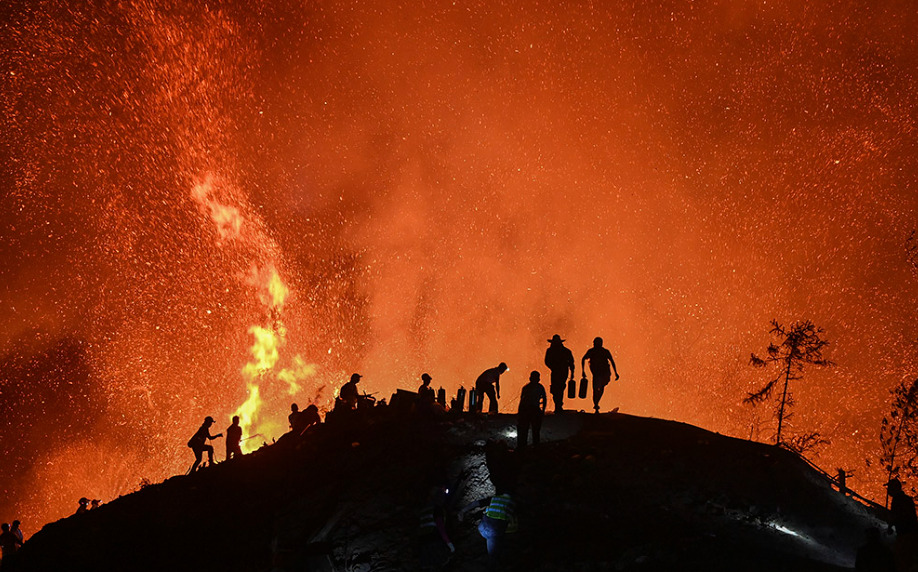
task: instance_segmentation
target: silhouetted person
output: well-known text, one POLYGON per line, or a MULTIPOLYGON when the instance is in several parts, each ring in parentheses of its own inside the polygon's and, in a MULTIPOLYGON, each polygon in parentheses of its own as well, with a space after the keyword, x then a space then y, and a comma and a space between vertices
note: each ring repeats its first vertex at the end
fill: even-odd
POLYGON ((82 497, 78 502, 79 506, 75 513, 76 514, 83 514, 89 510, 88 506, 90 502, 88 498, 82 497))
POLYGON ((291 412, 288 416, 289 427, 294 431, 296 430, 297 418, 299 415, 299 411, 298 406, 295 402, 291 406, 291 412))
POLYGON ((896 569, 895 560, 892 552, 882 541, 879 529, 873 527, 866 529, 866 542, 858 548, 855 564, 855 570, 858 572, 895 572, 896 569))
POLYGON ((299 434, 302 435, 306 430, 315 425, 321 423, 321 419, 316 405, 312 404, 301 412, 298 420, 299 434))
POLYGON ((900 481, 895 477, 886 484, 891 500, 888 524, 890 529, 895 529, 896 537, 893 547, 897 570, 912 570, 918 555, 918 517, 916 517, 914 500, 904 492, 900 481))
POLYGON ((0 526, 0 550, 2 550, 2 563, 0 563, 0 567, 7 568, 14 555, 22 544, 20 540, 10 529, 10 523, 3 523, 0 526))
POLYGON ((432 378, 428 373, 423 373, 421 377, 422 381, 422 385, 418 389, 418 403, 424 406, 430 406, 435 402, 436 398, 435 391, 430 385, 432 378))
POLYGON ((99 499, 93 499, 90 504, 90 510, 98 509, 100 505, 101 500, 99 499))
POLYGON ((563 400, 567 382, 574 379, 575 371, 575 361, 571 350, 563 345, 564 340, 556 333, 549 341, 550 345, 546 350, 544 362, 551 372, 550 384, 549 389, 553 399, 555 412, 560 413, 563 409, 563 400))
POLYGON ((498 411, 498 400, 500 397, 500 375, 507 371, 508 367, 506 363, 501 362, 498 366, 485 370, 476 380, 476 389, 478 396, 477 411, 483 411, 484 395, 490 399, 488 412, 495 415, 498 411))
POLYGON ((339 392, 339 397, 346 409, 356 409, 359 401, 359 393, 357 387, 357 385, 362 377, 360 374, 355 373, 351 375, 349 382, 348 382, 342 386, 339 392))
POLYGON ((242 455, 241 447, 242 431, 240 424, 240 419, 237 415, 232 418, 232 424, 226 429, 226 461, 242 455))
POLYGON ((14 520, 11 524, 11 531, 19 540, 20 545, 24 542, 24 536, 23 532, 20 527, 21 524, 19 520, 14 520))
POLYGON ((214 450, 212 445, 207 444, 207 440, 212 440, 223 436, 222 432, 216 435, 211 435, 209 431, 215 420, 208 415, 201 426, 192 437, 187 444, 193 451, 195 455, 195 460, 189 472, 192 473, 198 468, 202 460, 202 456, 205 451, 208 453, 208 459, 211 466, 214 461, 213 455, 214 450))
POLYGON ((540 445, 540 430, 544 413, 547 403, 547 398, 544 386, 540 382, 540 373, 532 370, 529 382, 522 388, 518 411, 517 440, 519 450, 526 448, 528 435, 531 426, 533 446, 540 445))
POLYGON ((594 412, 599 413, 599 404, 606 386, 611 380, 612 371, 615 371, 615 380, 619 379, 615 363, 609 350, 603 347, 603 341, 601 337, 596 337, 593 343, 593 347, 586 351, 582 359, 581 368, 585 378, 585 362, 589 359, 592 378, 594 412))
POLYGON ((426 507, 420 512, 418 543, 418 557, 421 569, 425 570, 441 568, 448 563, 451 554, 455 552, 455 547, 446 531, 446 509, 449 491, 446 482, 435 482, 428 492, 426 507))

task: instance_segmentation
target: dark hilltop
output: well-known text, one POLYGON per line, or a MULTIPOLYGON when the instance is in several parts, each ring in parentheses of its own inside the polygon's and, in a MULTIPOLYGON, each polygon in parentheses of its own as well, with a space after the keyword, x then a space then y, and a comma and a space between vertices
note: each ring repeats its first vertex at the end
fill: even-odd
MULTIPOLYGON (((455 517, 461 506, 494 493, 484 451, 489 440, 515 444, 515 416, 464 414, 426 422, 391 416, 348 426, 321 424, 297 439, 290 434, 250 455, 146 487, 85 513, 48 524, 28 541, 8 569, 16 572, 128 570, 133 572, 199 570, 254 572, 419 570, 415 547, 421 511, 433 476, 449 480, 446 526, 456 550, 444 571, 487 570, 485 543, 475 528, 481 514, 472 510, 462 521, 455 517)), ((682 423, 617 414, 569 413, 545 417, 542 445, 514 454, 519 471, 517 490, 519 530, 508 537, 502 569, 534 571, 643 570, 841 570, 852 567, 866 528, 883 525, 866 506, 838 492, 825 477, 788 450, 719 435, 682 423)))

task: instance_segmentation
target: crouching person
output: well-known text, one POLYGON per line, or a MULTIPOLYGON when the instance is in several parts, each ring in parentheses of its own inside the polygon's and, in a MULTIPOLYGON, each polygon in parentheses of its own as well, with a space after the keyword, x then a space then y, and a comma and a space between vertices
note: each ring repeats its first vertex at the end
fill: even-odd
POLYGON ((478 531, 486 541, 488 554, 489 568, 493 570, 499 568, 502 553, 507 535, 518 531, 518 524, 515 503, 509 491, 499 489, 496 495, 478 500, 467 505, 460 510, 458 516, 461 521, 466 512, 481 507, 487 507, 478 526, 478 531))

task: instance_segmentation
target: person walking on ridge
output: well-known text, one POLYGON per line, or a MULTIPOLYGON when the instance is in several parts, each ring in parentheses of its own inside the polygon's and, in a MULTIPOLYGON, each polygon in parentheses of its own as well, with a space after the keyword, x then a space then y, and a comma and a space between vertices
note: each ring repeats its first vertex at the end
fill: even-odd
POLYGON ((477 407, 477 411, 483 411, 484 396, 489 397, 489 414, 498 414, 498 401, 500 397, 500 375, 507 371, 508 367, 506 363, 502 362, 497 366, 486 370, 476 379, 475 386, 479 396, 477 407))
POLYGON ((556 333, 549 341, 550 345, 546 350, 544 362, 551 372, 549 389, 554 403, 555 413, 563 412, 563 402, 565 389, 568 380, 573 381, 575 373, 575 361, 571 350, 563 345, 564 340, 556 333))
POLYGON ((212 417, 207 416, 201 426, 191 438, 187 444, 193 451, 195 455, 195 460, 189 471, 189 474, 194 472, 199 466, 202 460, 202 456, 205 451, 208 453, 208 461, 211 466, 214 462, 213 454, 214 452, 213 446, 206 443, 207 440, 212 440, 223 436, 222 432, 216 435, 210 435, 209 429, 215 422, 212 417))
POLYGON ((616 382, 620 378, 613 358, 609 350, 603 347, 603 341, 601 337, 595 337, 592 347, 585 353, 581 361, 581 368, 583 377, 586 378, 585 362, 589 359, 592 378, 594 412, 599 413, 599 403, 603 395, 606 385, 610 382, 612 371, 614 371, 616 382))
POLYGON ((227 461, 235 457, 238 457, 242 455, 241 446, 242 430, 240 424, 240 420, 239 416, 234 416, 232 419, 232 424, 226 429, 226 459, 227 461))
POLYGON ((529 382, 522 388, 518 411, 517 437, 518 441, 517 450, 523 450, 527 444, 528 434, 531 426, 533 446, 538 446, 540 442, 540 430, 547 402, 547 398, 544 386, 540 382, 540 372, 532 370, 529 382))

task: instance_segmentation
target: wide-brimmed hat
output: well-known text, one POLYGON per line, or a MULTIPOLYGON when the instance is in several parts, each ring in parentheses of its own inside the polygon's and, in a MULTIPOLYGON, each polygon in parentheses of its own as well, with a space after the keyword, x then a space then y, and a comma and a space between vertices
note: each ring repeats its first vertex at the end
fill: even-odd
POLYGON ((550 343, 563 342, 567 340, 561 338, 560 335, 556 334, 554 335, 553 335, 551 339, 547 340, 550 343))
POLYGON ((362 377, 361 375, 357 373, 353 373, 350 378, 350 381, 353 382, 357 382, 362 377))
POLYGON ((902 485, 901 486, 901 481, 897 478, 893 478, 888 481, 884 486, 888 488, 890 488, 901 489, 902 485))

